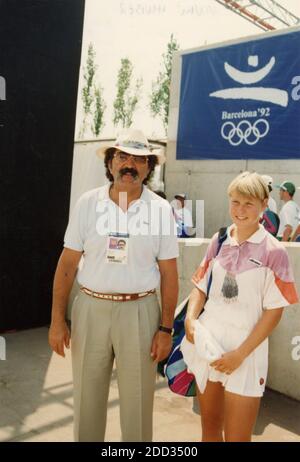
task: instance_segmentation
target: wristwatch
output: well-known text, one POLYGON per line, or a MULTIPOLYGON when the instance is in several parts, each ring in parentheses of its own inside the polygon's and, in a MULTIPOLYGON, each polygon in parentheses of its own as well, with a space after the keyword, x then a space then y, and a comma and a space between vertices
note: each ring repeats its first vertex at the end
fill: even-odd
POLYGON ((166 327, 162 325, 160 325, 158 330, 169 334, 172 335, 173 331, 173 329, 171 328, 166 327))

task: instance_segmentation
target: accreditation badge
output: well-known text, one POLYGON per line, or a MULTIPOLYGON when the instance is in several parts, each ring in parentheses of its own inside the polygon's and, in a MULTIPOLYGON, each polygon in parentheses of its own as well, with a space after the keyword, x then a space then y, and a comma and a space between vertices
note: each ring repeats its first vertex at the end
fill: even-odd
POLYGON ((128 263, 128 258, 129 238, 129 234, 119 233, 109 233, 107 240, 107 246, 106 261, 107 263, 126 264, 128 263))

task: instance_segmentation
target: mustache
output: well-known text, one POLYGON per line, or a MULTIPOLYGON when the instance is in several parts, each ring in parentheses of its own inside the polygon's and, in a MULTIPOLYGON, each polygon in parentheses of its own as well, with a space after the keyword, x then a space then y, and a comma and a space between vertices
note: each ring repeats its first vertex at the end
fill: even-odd
POLYGON ((138 176, 138 174, 137 170, 133 168, 128 168, 126 167, 122 169, 121 168, 119 172, 121 176, 122 176, 128 173, 132 175, 134 178, 138 176))

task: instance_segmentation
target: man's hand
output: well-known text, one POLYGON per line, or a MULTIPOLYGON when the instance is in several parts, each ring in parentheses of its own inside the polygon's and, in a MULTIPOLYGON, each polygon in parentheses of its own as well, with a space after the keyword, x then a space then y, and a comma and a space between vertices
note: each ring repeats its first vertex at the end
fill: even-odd
POLYGON ((288 242, 290 237, 291 237, 293 229, 291 225, 286 225, 283 232, 282 241, 284 242, 288 242))
POLYGON ((70 349, 70 331, 65 321, 51 323, 49 331, 49 343, 52 350, 63 357, 65 357, 64 347, 70 349))
POLYGON ((153 360, 153 361, 157 363, 165 359, 169 354, 171 350, 172 346, 172 336, 169 334, 161 331, 157 331, 153 338, 151 349, 151 356, 153 360))
POLYGON ((243 355, 237 350, 235 350, 227 353, 223 354, 221 358, 211 363, 210 366, 214 367, 216 370, 225 373, 229 375, 230 374, 236 369, 240 366, 244 359, 243 355))
POLYGON ((185 324, 185 334, 187 339, 190 343, 194 344, 194 338, 195 326, 194 328, 195 319, 190 318, 186 318, 185 321, 184 326, 185 324))

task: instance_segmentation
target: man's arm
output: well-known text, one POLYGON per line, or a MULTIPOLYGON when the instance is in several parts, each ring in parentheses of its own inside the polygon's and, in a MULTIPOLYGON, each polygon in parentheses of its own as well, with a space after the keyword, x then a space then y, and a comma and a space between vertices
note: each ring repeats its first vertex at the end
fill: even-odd
POLYGON ((177 261, 175 257, 174 259, 162 260, 158 261, 158 264, 161 277, 161 287, 162 317, 161 323, 163 326, 173 328, 174 314, 176 308, 178 297, 178 282, 177 261))
POLYGON ((300 223, 295 230, 291 238, 292 241, 296 241, 296 239, 300 234, 300 223))
MULTIPOLYGON (((160 260, 158 262, 161 278, 161 295, 162 313, 161 324, 166 327, 171 328, 173 327, 174 317, 178 296, 178 283, 177 262, 175 257, 174 259, 160 260)), ((158 362, 166 358, 171 350, 172 342, 172 338, 170 334, 164 332, 158 331, 154 337, 151 350, 151 355, 154 361, 158 362)))
POLYGON ((65 248, 62 253, 58 262, 54 278, 53 293, 52 312, 51 323, 49 333, 49 343, 52 349, 58 354, 64 357, 64 345, 69 349, 70 333, 65 320, 66 310, 69 296, 74 280, 79 262, 83 252, 81 252, 65 248))

